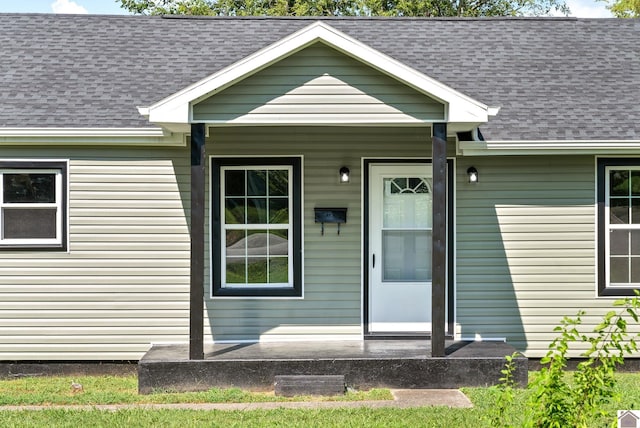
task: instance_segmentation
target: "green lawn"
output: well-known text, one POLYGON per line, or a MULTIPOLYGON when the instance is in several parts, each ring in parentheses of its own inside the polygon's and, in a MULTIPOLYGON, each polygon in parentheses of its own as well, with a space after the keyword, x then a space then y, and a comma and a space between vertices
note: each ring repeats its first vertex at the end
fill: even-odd
POLYGON ((376 427, 479 427, 484 425, 478 419, 480 413, 474 409, 462 411, 442 408, 401 409, 365 409, 297 410, 282 409, 263 411, 196 411, 174 410, 123 410, 115 412, 101 411, 73 411, 55 410, 20 412, 0 412, 0 424, 4 427, 124 427, 222 427, 226 428, 235 427, 376 427))
MULTIPOLYGON (((236 388, 222 389, 216 388, 203 392, 181 393, 170 393, 162 392, 146 395, 139 395, 137 391, 137 376, 88 376, 86 377, 28 377, 10 380, 0 380, 0 406, 7 405, 77 404, 81 405, 138 403, 142 404, 155 403, 222 403, 284 401, 291 401, 310 400, 312 397, 299 397, 295 398, 277 397, 272 393, 248 392, 236 388), (72 382, 80 383, 83 387, 83 391, 75 394, 70 387, 72 382)), ((366 400, 389 400, 393 398, 387 389, 375 389, 368 391, 348 392, 343 396, 321 398, 325 400, 359 401, 366 400)))
MULTIPOLYGON (((495 388, 465 388, 464 391, 474 404, 474 409, 452 409, 441 407, 406 409, 383 408, 293 410, 288 409, 245 411, 207 411, 130 409, 115 411, 81 410, 9 411, 0 411, 0 427, 189 427, 420 427, 464 427, 469 428, 490 426, 487 421, 494 409, 495 388)), ((0 404, 68 403, 87 404, 197 402, 238 402, 272 401, 276 399, 272 394, 261 394, 249 393, 238 390, 212 390, 204 393, 136 395, 136 377, 88 377, 74 379, 83 384, 85 391, 76 395, 70 392, 70 378, 29 378, 0 382, 0 404)), ((616 409, 640 409, 640 374, 618 374, 619 401, 602 407, 610 413, 602 419, 593 422, 593 427, 612 426, 616 409)), ((518 427, 518 417, 524 413, 526 406, 527 390, 518 390, 512 410, 512 415, 518 427)), ((347 397, 351 399, 388 399, 388 391, 377 390, 368 394, 360 393, 347 397)))

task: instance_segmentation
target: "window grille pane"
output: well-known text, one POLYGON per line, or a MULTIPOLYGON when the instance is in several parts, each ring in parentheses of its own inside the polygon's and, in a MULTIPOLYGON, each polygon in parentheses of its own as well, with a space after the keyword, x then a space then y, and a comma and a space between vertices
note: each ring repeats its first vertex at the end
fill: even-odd
POLYGON ((247 198, 247 224, 265 224, 268 222, 267 207, 267 198, 247 198))
POLYGON ((225 196, 245 196, 245 170, 226 170, 225 173, 225 196))
POLYGON ((634 196, 640 196, 640 171, 631 171, 631 195, 634 196))
POLYGON ((225 224, 245 224, 245 202, 244 198, 226 198, 225 201, 225 224))
POLYGON ((267 171, 263 170, 247 170, 247 196, 266 196, 266 179, 267 171))
POLYGON ((426 181, 424 179, 420 178, 409 178, 408 180, 408 184, 409 190, 410 188, 413 193, 429 193, 429 188, 426 181))
POLYGON ((629 255, 629 230, 610 230, 610 255, 629 255))
POLYGON ((283 257, 271 257, 269 260, 269 283, 288 283, 288 262, 287 258, 283 257))
POLYGON ((629 196, 629 171, 623 170, 611 170, 610 173, 610 196, 629 196))
POLYGON ((288 170, 269 170, 269 196, 288 196, 288 170))
POLYGON ((246 238, 245 240, 246 231, 242 230, 226 230, 226 253, 228 257, 245 257, 246 253, 246 238))
POLYGON ((632 257, 631 260, 631 282, 634 283, 640 283, 640 257, 632 257))
POLYGON ((232 257, 226 257, 226 282, 230 284, 242 284, 246 283, 246 260, 244 257, 240 258, 232 257))
POLYGON ((3 239, 27 239, 46 238, 55 239, 57 231, 57 208, 38 209, 18 208, 5 208, 3 211, 3 239))
POLYGON ((268 236, 267 231, 263 230, 252 230, 247 232, 247 238, 246 242, 247 248, 247 254, 251 256, 258 256, 267 255, 268 236))
POLYGON ((287 224, 289 221, 289 213, 288 204, 289 202, 287 198, 269 198, 269 224, 287 224))
POLYGON ((248 257, 247 260, 247 283, 252 284, 265 284, 268 282, 267 275, 267 257, 248 257))
POLYGON ((610 198, 610 224, 629 224, 629 198, 610 198))
POLYGON ((610 257, 610 283, 629 283, 629 261, 628 257, 610 257))
POLYGON ((284 256, 288 255, 288 238, 287 240, 288 230, 274 230, 269 233, 269 255, 274 256, 284 256))
POLYGON ((3 194, 3 199, 5 203, 56 203, 56 174, 29 174, 3 173, 3 180, 4 189, 3 194))
POLYGON ((406 190, 407 186, 407 179, 405 178, 397 178, 393 179, 385 179, 385 182, 389 182, 390 184, 390 192, 391 194, 402 193, 406 190))
POLYGON ((640 255, 640 230, 631 230, 630 233, 631 244, 630 247, 630 254, 636 256, 640 255))
POLYGON ((635 224, 640 224, 640 198, 632 198, 631 203, 632 207, 631 209, 632 223, 635 224))

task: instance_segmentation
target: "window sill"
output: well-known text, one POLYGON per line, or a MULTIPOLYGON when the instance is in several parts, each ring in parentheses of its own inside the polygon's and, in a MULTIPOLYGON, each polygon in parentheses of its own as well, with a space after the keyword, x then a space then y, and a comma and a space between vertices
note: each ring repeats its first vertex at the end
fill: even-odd
POLYGON ((226 288, 219 287, 215 288, 214 287, 213 298, 222 297, 238 297, 242 298, 265 297, 301 297, 301 291, 293 287, 279 288, 241 288, 237 287, 233 288, 226 288))
POLYGON ((4 244, 0 243, 0 251, 8 251, 17 250, 21 251, 32 250, 37 251, 41 250, 43 251, 47 250, 56 251, 66 251, 66 245, 61 243, 55 244, 46 243, 40 244, 35 243, 33 244, 4 244))
POLYGON ((635 296, 635 290, 637 290, 633 288, 621 287, 606 287, 606 288, 599 290, 598 297, 628 297, 635 296))

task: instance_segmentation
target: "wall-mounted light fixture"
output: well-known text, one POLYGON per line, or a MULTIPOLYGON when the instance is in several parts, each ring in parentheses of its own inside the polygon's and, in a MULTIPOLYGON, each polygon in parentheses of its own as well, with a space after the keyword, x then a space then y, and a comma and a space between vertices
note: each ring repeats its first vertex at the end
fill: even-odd
POLYGON ((472 166, 467 169, 468 178, 468 182, 471 183, 477 183, 479 180, 479 176, 478 172, 476 168, 472 166))
POLYGON ((339 173, 339 182, 342 183, 348 183, 350 180, 350 171, 348 167, 344 166, 340 168, 339 173))

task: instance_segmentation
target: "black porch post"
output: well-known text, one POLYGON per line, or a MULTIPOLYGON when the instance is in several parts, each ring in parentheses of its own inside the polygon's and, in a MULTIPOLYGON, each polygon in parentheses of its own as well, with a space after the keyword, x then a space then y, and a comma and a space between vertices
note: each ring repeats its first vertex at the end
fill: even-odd
POLYGON ((191 197, 190 218, 191 222, 190 281, 190 317, 189 360, 198 360, 204 358, 203 343, 204 277, 204 251, 205 175, 206 154, 205 149, 205 124, 191 124, 191 197))
POLYGON ((434 123, 433 127, 432 148, 433 183, 433 193, 432 258, 432 330, 431 334, 432 352, 432 357, 445 357, 445 328, 446 262, 447 258, 446 247, 447 226, 446 221, 447 217, 446 213, 447 203, 446 197, 447 193, 447 167, 446 148, 447 128, 446 123, 434 123))

